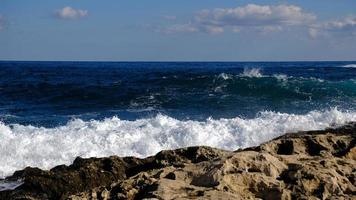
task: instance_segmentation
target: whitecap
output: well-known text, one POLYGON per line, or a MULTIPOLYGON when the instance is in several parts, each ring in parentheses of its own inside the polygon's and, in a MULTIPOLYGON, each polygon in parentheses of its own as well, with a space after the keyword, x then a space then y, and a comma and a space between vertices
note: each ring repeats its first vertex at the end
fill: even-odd
POLYGON ((239 75, 242 77, 251 77, 249 78, 254 77, 259 78, 263 76, 261 72, 259 71, 261 71, 260 68, 244 68, 244 70, 242 74, 239 75))
POLYGON ((341 67, 348 68, 356 68, 356 64, 347 64, 349 65, 344 65, 341 67))
POLYGON ((348 121, 356 121, 356 112, 343 112, 336 109, 322 111, 312 111, 303 115, 291 114, 268 111, 259 113, 255 118, 249 119, 239 117, 228 119, 208 119, 204 121, 186 120, 180 120, 161 114, 151 118, 139 119, 133 121, 123 120, 117 117, 108 118, 103 120, 96 120, 84 121, 80 119, 75 119, 62 126, 52 128, 38 127, 30 125, 10 124, 0 123, 0 177, 11 175, 16 170, 22 169, 27 166, 39 167, 44 169, 48 169, 60 164, 70 164, 77 156, 88 157, 100 157, 112 155, 145 157, 166 149, 172 149, 189 146, 204 145, 230 150, 258 145, 284 133, 305 130, 323 129, 334 124, 342 124, 348 121))
POLYGON ((289 78, 291 78, 284 74, 275 74, 272 76, 278 80, 283 81, 285 81, 289 78))
POLYGON ((218 78, 220 78, 224 80, 232 79, 233 77, 233 75, 224 73, 222 73, 218 75, 218 78))

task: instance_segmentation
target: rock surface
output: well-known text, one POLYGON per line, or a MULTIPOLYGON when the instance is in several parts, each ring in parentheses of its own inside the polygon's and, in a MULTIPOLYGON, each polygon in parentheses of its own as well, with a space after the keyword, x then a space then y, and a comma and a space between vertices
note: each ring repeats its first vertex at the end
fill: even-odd
POLYGON ((0 199, 69 199, 73 200, 86 199, 189 199, 356 199, 356 123, 351 123, 342 127, 320 131, 299 132, 282 136, 259 146, 231 152, 207 147, 191 147, 161 152, 154 156, 143 159, 128 157, 121 158, 114 156, 106 158, 90 158, 86 159, 78 158, 69 166, 58 166, 48 171, 28 167, 23 170, 15 172, 13 176, 6 178, 7 181, 22 179, 24 183, 15 189, 0 192, 0 199))

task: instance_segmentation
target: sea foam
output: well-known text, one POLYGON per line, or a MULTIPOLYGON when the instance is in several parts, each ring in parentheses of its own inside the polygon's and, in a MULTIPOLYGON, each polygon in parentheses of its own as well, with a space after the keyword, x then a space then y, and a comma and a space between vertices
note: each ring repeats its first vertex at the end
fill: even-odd
POLYGON ((259 78, 263 76, 263 74, 259 71, 261 71, 260 68, 244 68, 244 69, 243 73, 239 76, 246 77, 251 77, 249 78, 254 77, 259 78))
POLYGON ((272 112, 261 112, 255 118, 247 119, 237 117, 229 119, 206 119, 205 121, 179 120, 160 114, 154 117, 132 121, 123 120, 117 117, 108 118, 103 120, 84 121, 80 119, 75 119, 62 126, 51 128, 37 127, 29 125, 9 124, 0 123, 0 177, 11 175, 15 170, 30 166, 48 169, 60 164, 70 164, 77 156, 88 157, 99 157, 112 155, 145 157, 156 153, 162 150, 197 145, 206 145, 231 150, 253 146, 269 140, 285 133, 303 130, 323 129, 334 124, 342 124, 348 121, 356 121, 356 112, 342 112, 335 108, 327 111, 312 111, 304 115, 291 114, 272 112))
POLYGON ((349 68, 356 68, 356 64, 350 64, 346 65, 342 66, 342 67, 349 68))

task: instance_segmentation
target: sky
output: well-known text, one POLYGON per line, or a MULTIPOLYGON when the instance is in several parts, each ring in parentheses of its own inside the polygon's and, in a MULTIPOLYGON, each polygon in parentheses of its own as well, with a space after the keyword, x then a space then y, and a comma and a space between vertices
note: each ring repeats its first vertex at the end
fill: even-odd
POLYGON ((95 0, 0 0, 0 60, 71 61, 287 61, 356 60, 356 0, 296 0, 292 1, 282 0, 277 1, 265 0, 254 1, 248 0, 140 0, 107 0, 103 1, 95 0))

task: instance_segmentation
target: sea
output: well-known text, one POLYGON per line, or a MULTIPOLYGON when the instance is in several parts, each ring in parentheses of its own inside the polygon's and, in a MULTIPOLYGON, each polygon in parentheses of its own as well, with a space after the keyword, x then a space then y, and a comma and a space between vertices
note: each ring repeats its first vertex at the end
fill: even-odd
POLYGON ((0 178, 5 177, 27 166, 49 169, 60 164, 70 164, 77 156, 86 157, 100 157, 114 155, 144 157, 153 155, 162 150, 199 145, 204 145, 229 150, 234 150, 258 145, 280 135, 290 132, 324 129, 331 126, 337 126, 356 120, 356 62, 126 62, 34 62, 0 61, 0 178))

